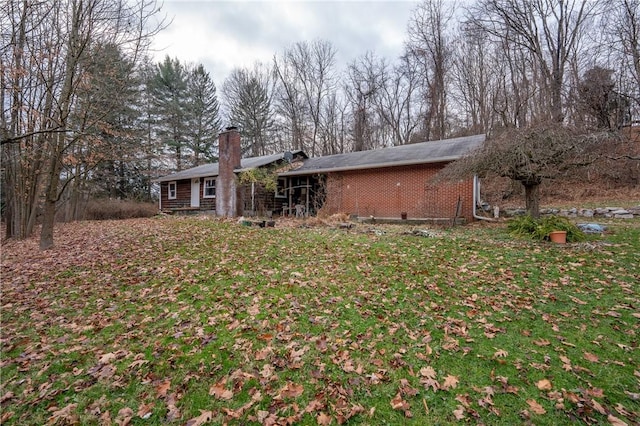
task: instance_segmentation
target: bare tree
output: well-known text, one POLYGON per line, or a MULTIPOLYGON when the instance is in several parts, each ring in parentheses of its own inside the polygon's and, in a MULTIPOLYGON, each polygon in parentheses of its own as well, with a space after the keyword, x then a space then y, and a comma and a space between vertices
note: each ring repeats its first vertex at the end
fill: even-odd
POLYGON ((274 70, 279 82, 280 93, 279 100, 280 110, 289 122, 294 148, 305 148, 312 156, 320 153, 319 141, 322 137, 319 133, 326 126, 322 119, 328 117, 322 113, 328 101, 335 89, 335 49, 330 42, 322 40, 316 40, 310 43, 304 42, 296 43, 284 52, 281 58, 274 57, 274 70))
POLYGON ((423 91, 426 101, 426 107, 423 130, 427 140, 444 138, 447 134, 448 128, 448 108, 447 101, 448 85, 447 76, 450 70, 453 56, 453 44, 448 33, 447 28, 453 20, 456 7, 455 3, 442 0, 424 0, 414 11, 409 23, 408 32, 409 41, 407 45, 407 54, 420 65, 423 84, 423 91))
POLYGON ((424 104, 419 95, 419 74, 415 63, 408 59, 406 55, 399 59, 399 63, 394 66, 390 66, 382 59, 379 64, 380 72, 378 73, 380 80, 379 86, 380 88, 372 100, 376 108, 377 113, 382 121, 388 126, 392 136, 391 145, 401 145, 410 143, 417 127, 419 126, 424 104))
POLYGON ((533 105, 539 108, 536 114, 538 120, 551 119, 561 123, 564 119, 563 93, 565 88, 565 72, 572 56, 579 54, 581 40, 591 21, 597 12, 598 2, 591 0, 478 0, 471 8, 469 22, 502 43, 507 53, 511 52, 528 53, 517 64, 525 64, 529 61, 527 80, 536 84, 536 91, 539 95, 533 105))
POLYGON ((374 129, 377 124, 377 118, 373 100, 381 89, 382 85, 382 71, 378 64, 378 60, 372 52, 369 52, 362 57, 349 65, 347 76, 347 80, 344 87, 348 101, 351 107, 351 111, 353 123, 353 151, 359 151, 366 150, 375 148, 378 142, 374 136, 374 129))
MULTIPOLYGON (((489 133, 494 125, 496 104, 500 91, 500 75, 504 73, 505 67, 504 60, 497 58, 495 45, 491 44, 488 35, 472 26, 463 25, 456 46, 452 72, 453 88, 451 96, 462 116, 461 120, 467 132, 474 134, 489 133)), ((501 98, 506 101, 508 97, 501 98)))
POLYGON ((606 35, 606 45, 607 51, 612 57, 609 63, 614 69, 618 76, 618 92, 626 94, 630 98, 632 110, 636 120, 640 120, 640 0, 615 0, 609 7, 609 12, 602 21, 602 28, 606 35))
MULTIPOLYGON (((83 78, 84 67, 96 50, 91 47, 101 44, 117 46, 130 61, 137 63, 151 36, 161 27, 161 23, 153 23, 152 19, 159 11, 154 1, 140 0, 132 2, 121 0, 59 0, 51 2, 32 2, 25 0, 2 3, 3 27, 9 30, 2 33, 2 56, 3 108, 1 135, 3 150, 3 163, 7 168, 7 236, 25 237, 32 232, 39 197, 44 196, 40 249, 47 249, 53 245, 53 232, 56 209, 59 198, 69 180, 61 181, 64 159, 76 142, 84 135, 70 119, 77 105, 77 94, 87 80, 83 78)), ((107 112, 98 108, 95 115, 86 118, 95 121, 99 119, 107 112)), ((111 96, 118 97, 120 88, 116 86, 112 88, 111 96)))
POLYGON ((570 171, 591 164, 597 156, 590 156, 591 149, 599 144, 602 139, 610 137, 609 133, 591 133, 579 129, 560 126, 554 122, 517 129, 508 129, 488 140, 480 147, 461 159, 450 164, 442 171, 441 178, 454 179, 474 174, 483 177, 499 176, 508 178, 522 184, 524 188, 527 213, 533 217, 539 217, 539 186, 545 179, 560 179, 570 171))

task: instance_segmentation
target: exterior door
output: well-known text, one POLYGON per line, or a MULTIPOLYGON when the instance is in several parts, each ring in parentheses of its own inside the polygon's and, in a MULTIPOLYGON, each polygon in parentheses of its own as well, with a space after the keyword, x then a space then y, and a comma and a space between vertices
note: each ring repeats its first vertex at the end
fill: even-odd
POLYGON ((194 178, 193 180, 192 178, 191 189, 191 207, 194 208, 200 207, 200 179, 198 178, 194 178))

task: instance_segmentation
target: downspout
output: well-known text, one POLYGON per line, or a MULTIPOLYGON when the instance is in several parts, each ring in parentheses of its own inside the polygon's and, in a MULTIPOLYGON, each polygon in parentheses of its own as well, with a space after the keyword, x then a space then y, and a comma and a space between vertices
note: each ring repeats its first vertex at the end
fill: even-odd
POLYGON ((473 184, 473 218, 475 219, 488 221, 492 222, 496 221, 494 219, 478 215, 476 211, 478 199, 480 198, 480 183, 477 175, 474 175, 473 184))
POLYGON ((160 189, 159 198, 159 210, 161 213, 162 209, 162 182, 160 182, 159 185, 160 189))

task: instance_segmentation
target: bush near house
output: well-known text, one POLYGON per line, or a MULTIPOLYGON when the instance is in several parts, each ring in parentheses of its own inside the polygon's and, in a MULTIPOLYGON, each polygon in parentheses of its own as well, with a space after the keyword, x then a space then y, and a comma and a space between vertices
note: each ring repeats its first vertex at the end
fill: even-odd
POLYGON ((510 219, 508 225, 508 229, 512 235, 543 241, 544 240, 549 240, 549 234, 554 231, 567 231, 567 242, 578 242, 586 240, 586 235, 573 223, 565 217, 557 216, 545 216, 538 219, 535 219, 528 215, 524 215, 510 219))
POLYGON ((107 220, 126 219, 151 217, 158 214, 158 207, 157 203, 126 200, 96 199, 88 202, 86 213, 86 220, 107 220))

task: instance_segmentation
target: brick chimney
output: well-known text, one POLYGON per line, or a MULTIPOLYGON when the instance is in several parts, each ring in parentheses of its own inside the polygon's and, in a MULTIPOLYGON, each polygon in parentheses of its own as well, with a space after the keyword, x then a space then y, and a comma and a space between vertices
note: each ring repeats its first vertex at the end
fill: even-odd
POLYGON ((216 184, 216 212, 217 216, 230 217, 236 217, 241 215, 241 198, 238 184, 234 169, 240 168, 241 164, 241 146, 240 133, 236 127, 229 127, 223 132, 219 134, 219 172, 216 184))

